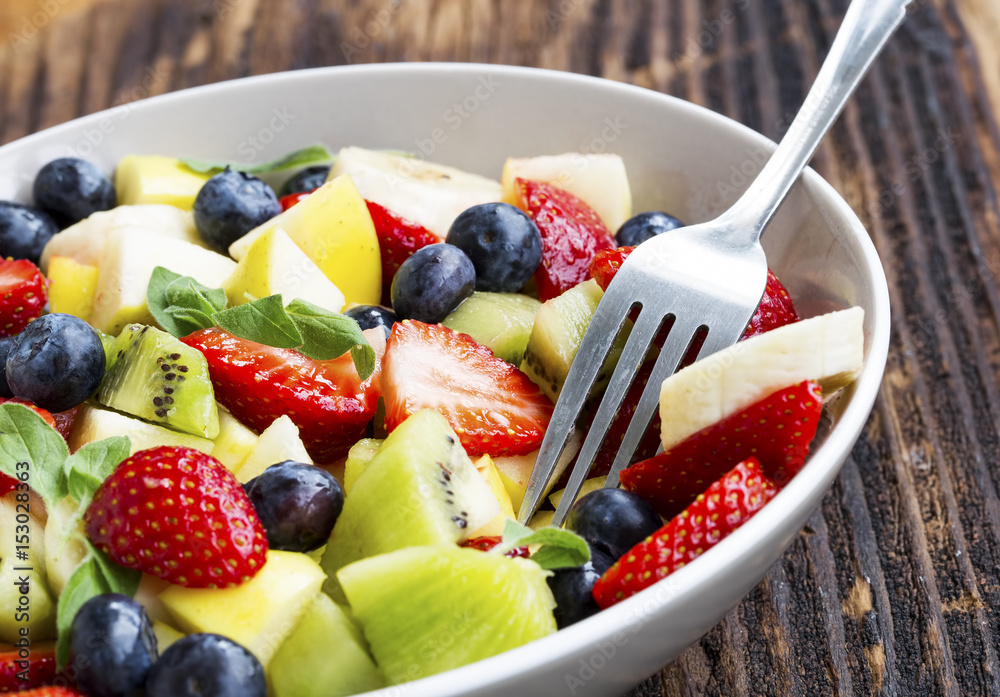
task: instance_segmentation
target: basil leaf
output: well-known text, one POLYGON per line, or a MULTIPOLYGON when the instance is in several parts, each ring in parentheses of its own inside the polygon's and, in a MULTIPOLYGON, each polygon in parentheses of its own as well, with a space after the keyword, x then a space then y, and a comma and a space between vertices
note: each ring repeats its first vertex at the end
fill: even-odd
POLYGON ((226 168, 251 174, 260 174, 281 171, 318 164, 332 162, 335 158, 324 145, 318 144, 300 149, 287 154, 275 160, 259 164, 244 164, 226 161, 210 160, 203 160, 195 158, 180 158, 181 162, 187 167, 199 173, 214 173, 223 172, 226 168))
POLYGON ((180 277, 169 283, 164 292, 166 299, 170 305, 177 305, 198 310, 206 314, 211 315, 227 308, 227 298, 224 290, 220 288, 211 289, 201 284, 192 277, 180 277))
POLYGON ((58 599, 56 618, 58 636, 56 647, 57 668, 61 671, 69 661, 69 648, 70 628, 75 617, 81 606, 91 598, 109 591, 99 567, 89 554, 84 560, 72 573, 58 599))
POLYGON ((533 531, 508 518, 505 524, 502 541, 492 552, 504 553, 515 547, 542 545, 530 558, 544 569, 551 569, 580 566, 590 559, 590 550, 585 540, 571 531, 559 528, 548 527, 533 531))
POLYGON ((140 571, 122 566, 114 562, 103 552, 95 547, 88 541, 86 543, 92 559, 99 569, 107 587, 111 593, 117 593, 133 597, 138 590, 143 575, 140 571))
POLYGON ((130 439, 126 436, 116 436, 85 444, 74 454, 65 459, 64 470, 67 479, 69 495, 84 509, 88 506, 94 494, 103 482, 130 453, 131 446, 130 439))
POLYGON ((213 317, 201 311, 177 305, 172 305, 166 308, 165 313, 170 318, 171 328, 170 333, 179 338, 199 330, 216 326, 213 317))
POLYGON ((227 309, 215 315, 215 322, 225 330, 241 338, 274 347, 283 348, 297 348, 303 344, 302 336, 296 326, 285 312, 281 295, 277 294, 260 299, 253 302, 227 309))
POLYGON ((295 299, 285 308, 285 312, 295 325, 303 338, 303 344, 298 349, 300 353, 316 360, 328 360, 337 358, 350 351, 361 380, 367 379, 375 369, 375 353, 373 348, 369 345, 356 321, 344 315, 332 312, 301 299, 295 299))
POLYGON ((0 405, 0 472, 20 481, 25 481, 18 476, 28 471, 27 484, 42 498, 47 507, 53 507, 68 494, 68 486, 63 466, 69 453, 65 440, 37 413, 24 405, 7 403, 0 405), (18 463, 28 463, 28 469, 17 469, 18 463))

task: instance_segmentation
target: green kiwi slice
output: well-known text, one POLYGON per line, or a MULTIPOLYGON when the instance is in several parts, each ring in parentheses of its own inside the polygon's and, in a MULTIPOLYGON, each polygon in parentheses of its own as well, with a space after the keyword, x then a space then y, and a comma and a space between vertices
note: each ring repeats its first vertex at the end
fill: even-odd
POLYGON ((541 306, 539 301, 526 295, 510 293, 475 292, 441 322, 444 326, 471 336, 477 342, 491 349, 496 356, 514 365, 521 365, 535 318, 541 306))

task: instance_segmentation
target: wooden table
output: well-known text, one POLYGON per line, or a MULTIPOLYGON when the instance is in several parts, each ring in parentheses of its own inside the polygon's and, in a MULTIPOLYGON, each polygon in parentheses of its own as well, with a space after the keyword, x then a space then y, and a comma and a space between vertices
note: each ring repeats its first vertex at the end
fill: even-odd
MULTIPOLYGON (((963 695, 1000 694, 1000 388, 1000 298, 995 277, 1000 268, 1000 135, 994 115, 1000 108, 1000 5, 994 0, 916 0, 916 7, 821 148, 813 164, 862 216, 882 257, 893 303, 892 342, 884 385, 867 427, 834 487, 793 545, 746 600, 676 662, 635 689, 632 695, 963 695)), ((589 73, 657 89, 708 106, 777 140, 802 101, 845 10, 846 0, 409 0, 383 22, 390 0, 3 0, 0 9, 0 141, 8 141, 120 101, 239 76, 352 61, 455 60, 534 65, 589 73)))

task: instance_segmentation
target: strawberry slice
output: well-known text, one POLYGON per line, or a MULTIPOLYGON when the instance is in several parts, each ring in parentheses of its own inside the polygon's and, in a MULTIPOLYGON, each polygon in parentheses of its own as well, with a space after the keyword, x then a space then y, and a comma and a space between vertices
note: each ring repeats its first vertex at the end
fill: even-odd
POLYGON ((283 212, 288 210, 302 201, 309 196, 313 192, 298 192, 281 197, 279 200, 283 212))
POLYGON ((241 484, 227 468, 211 456, 191 448, 163 446, 140 451, 123 461, 98 489, 84 516, 85 530, 92 542, 115 562, 157 576, 175 584, 193 588, 234 587, 254 577, 264 565, 268 548, 267 538, 259 519, 241 484))
MULTIPOLYGON (((502 537, 498 536, 482 536, 468 539, 460 543, 461 547, 471 548, 486 552, 490 551, 502 542, 502 537)), ((530 558, 530 549, 526 546, 520 546, 507 551, 504 556, 511 558, 517 557, 530 558)))
MULTIPOLYGON (((786 289, 774 273, 769 269, 763 296, 741 339, 746 339, 756 335, 799 320, 791 298, 786 289)), ((598 252, 594 257, 589 267, 590 276, 595 279, 602 289, 606 289, 625 260, 636 248, 627 246, 598 252)))
POLYGON ((446 417, 470 454, 495 456, 527 454, 539 447, 552 414, 553 404, 523 372, 494 355, 491 350, 477 343, 470 337, 439 325, 432 325, 413 320, 405 320, 394 325, 386 348, 382 378, 386 427, 390 432, 412 414, 422 409, 434 409, 446 417))
POLYGON ((17 648, 7 645, 0 649, 0 694, 7 693, 17 693, 41 686, 54 680, 57 675, 57 667, 54 644, 49 641, 36 646, 32 646, 25 666, 17 648), (21 679, 26 676, 27 680, 21 679))
POLYGON ((401 217, 379 204, 365 200, 375 228, 381 253, 383 288, 383 301, 388 299, 392 280, 402 263, 420 248, 444 241, 420 224, 401 217))
POLYGON ((593 595, 599 607, 604 609, 647 588, 712 548, 760 510, 776 494, 777 489, 773 482, 761 473, 757 460, 752 457, 738 464, 721 478, 713 483, 686 508, 651 536, 635 546, 607 570, 594 586, 593 595))
POLYGON ((45 278, 35 264, 27 260, 0 259, 0 336, 12 336, 21 332, 30 321, 40 316, 47 301, 45 278))
POLYGON ((669 518, 682 510, 703 491, 707 483, 713 481, 735 464, 752 455, 758 460, 764 473, 780 487, 787 483, 802 467, 818 425, 822 406, 822 396, 818 384, 807 381, 777 392, 741 411, 691 436, 669 451, 635 464, 621 473, 621 486, 650 502, 664 518, 669 518))
POLYGON ((374 416, 380 394, 380 363, 385 344, 383 330, 367 330, 365 334, 376 353, 376 370, 367 380, 361 381, 349 353, 333 360, 317 361, 304 356, 293 349, 274 348, 239 338, 219 328, 210 328, 195 332, 180 340, 205 354, 217 400, 245 425, 260 432, 282 415, 288 415, 299 429, 301 437, 311 457, 319 464, 330 463, 345 455, 351 446, 365 435, 367 426, 374 416))
POLYGON ((542 262, 535 274, 539 297, 543 302, 561 294, 589 277, 589 265, 597 252, 615 248, 615 240, 595 211, 582 200, 570 193, 548 183, 517 179, 516 184, 520 199, 517 205, 529 215, 540 229, 542 243, 542 262))

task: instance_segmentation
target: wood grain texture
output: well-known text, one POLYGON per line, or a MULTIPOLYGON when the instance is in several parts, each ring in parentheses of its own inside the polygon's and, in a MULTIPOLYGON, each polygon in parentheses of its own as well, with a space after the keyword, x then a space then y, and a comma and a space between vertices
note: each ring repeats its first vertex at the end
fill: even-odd
MULTIPOLYGON (((814 165, 861 215, 884 261, 893 308, 892 343, 884 386, 865 430, 836 484, 795 542, 754 591, 699 643, 632 692, 633 697, 715 695, 1000 695, 1000 431, 1000 298, 995 277, 1000 269, 1000 136, 994 116, 1000 108, 1000 8, 994 0, 919 0, 817 154, 814 165)), ((846 0, 408 0, 68 0, 29 37, 23 23, 45 0, 5 0, 0 11, 0 141, 7 142, 44 127, 128 100, 232 77, 313 66, 391 60, 459 60, 534 65, 599 75, 656 89, 709 106, 777 140, 799 107, 846 9, 846 0)))

